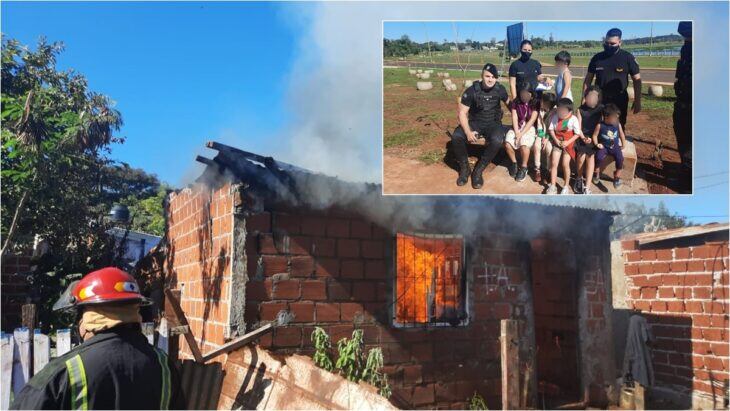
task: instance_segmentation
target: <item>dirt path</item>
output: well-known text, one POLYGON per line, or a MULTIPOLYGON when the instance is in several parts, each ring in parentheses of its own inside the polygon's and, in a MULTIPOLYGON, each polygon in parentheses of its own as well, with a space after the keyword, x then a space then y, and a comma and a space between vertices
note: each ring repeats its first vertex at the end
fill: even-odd
MULTIPOLYGON (((449 134, 457 125, 455 110, 457 94, 438 89, 426 93, 398 84, 389 84, 384 87, 384 138, 385 142, 383 188, 385 194, 472 194, 476 192, 470 186, 460 187, 455 186, 456 171, 447 165, 449 134), (394 136, 402 139, 397 142, 394 136)), ((666 109, 647 109, 636 115, 629 112, 626 131, 636 145, 637 159, 636 183, 616 191, 609 181, 601 191, 607 194, 670 194, 691 192, 691 173, 680 166, 670 111, 666 109)), ((495 166, 495 170, 485 173, 485 187, 477 192, 482 193, 527 194, 539 194, 545 189, 529 178, 519 184, 509 178, 505 167, 495 166)), ((505 114, 504 122, 508 124, 509 118, 505 114)), ((479 155, 474 149, 471 155, 479 155)))

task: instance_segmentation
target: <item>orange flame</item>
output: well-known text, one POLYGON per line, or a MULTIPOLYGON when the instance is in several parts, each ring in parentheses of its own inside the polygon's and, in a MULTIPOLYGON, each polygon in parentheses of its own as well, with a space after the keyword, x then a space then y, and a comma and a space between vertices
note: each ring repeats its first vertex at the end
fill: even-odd
POLYGON ((400 323, 426 323, 434 319, 438 320, 449 315, 453 316, 458 307, 460 297, 463 239, 458 237, 430 237, 397 233, 396 321, 400 323))

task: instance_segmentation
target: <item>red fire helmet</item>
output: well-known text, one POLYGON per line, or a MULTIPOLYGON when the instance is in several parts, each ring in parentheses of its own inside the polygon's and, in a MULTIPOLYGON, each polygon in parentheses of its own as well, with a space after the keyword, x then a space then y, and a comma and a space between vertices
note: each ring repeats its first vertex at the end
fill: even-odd
POLYGON ((62 310, 77 306, 96 304, 106 304, 128 302, 138 302, 145 306, 151 302, 141 294, 136 280, 129 274, 115 267, 107 267, 87 274, 81 279, 70 284, 54 306, 54 310, 62 310))

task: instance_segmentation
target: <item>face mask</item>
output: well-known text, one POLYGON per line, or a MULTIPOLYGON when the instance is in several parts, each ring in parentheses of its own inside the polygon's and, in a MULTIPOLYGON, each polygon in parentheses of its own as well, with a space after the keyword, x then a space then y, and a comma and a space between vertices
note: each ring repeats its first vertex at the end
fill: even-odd
POLYGON ((525 52, 523 51, 522 50, 520 59, 524 61, 529 60, 531 56, 532 53, 530 52, 525 52))
POLYGON ((614 54, 619 50, 619 46, 618 45, 614 46, 603 43, 604 50, 605 52, 612 55, 613 54, 614 54))

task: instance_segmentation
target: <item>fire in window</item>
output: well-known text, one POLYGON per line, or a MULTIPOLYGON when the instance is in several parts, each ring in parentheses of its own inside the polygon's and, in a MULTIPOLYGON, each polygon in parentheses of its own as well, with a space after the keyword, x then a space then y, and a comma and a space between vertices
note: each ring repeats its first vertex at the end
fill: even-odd
POLYGON ((424 324, 456 326, 463 323, 466 317, 465 312, 464 241, 462 236, 450 235, 415 234, 398 233, 396 239, 395 325, 415 325, 424 324))

